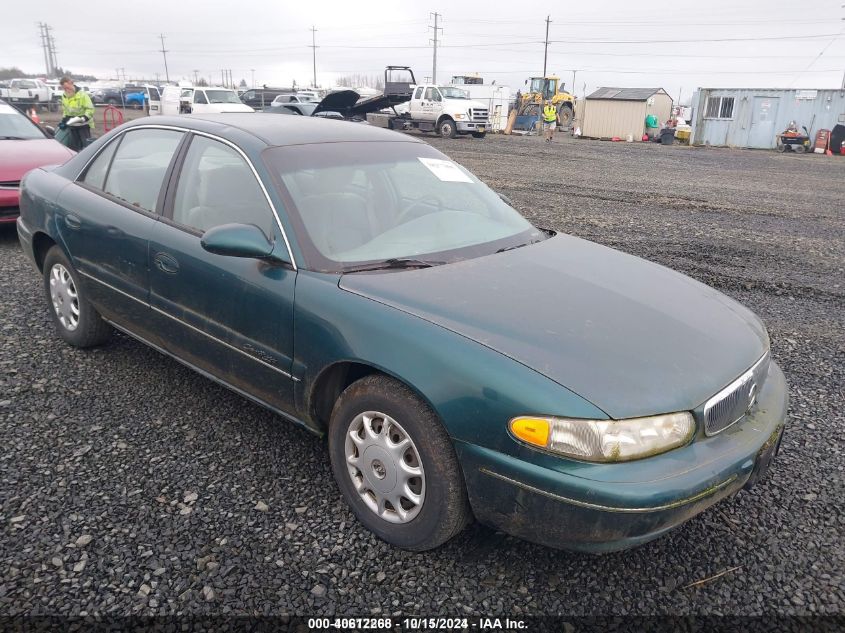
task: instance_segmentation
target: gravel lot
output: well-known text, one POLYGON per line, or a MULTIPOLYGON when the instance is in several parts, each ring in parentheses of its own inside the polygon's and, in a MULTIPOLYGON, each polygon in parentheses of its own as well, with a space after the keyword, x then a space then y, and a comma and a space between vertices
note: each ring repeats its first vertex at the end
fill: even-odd
POLYGON ((52 331, 38 276, 23 259, 12 226, 0 229, 0 556, 0 614, 300 613, 381 614, 842 614, 845 609, 845 497, 843 490, 845 419, 845 273, 845 160, 758 152, 577 141, 560 137, 549 147, 536 138, 490 137, 486 139, 429 140, 506 195, 535 223, 591 239, 669 265, 722 290, 757 312, 770 328, 774 356, 786 373, 791 388, 791 414, 780 454, 767 480, 750 492, 743 492, 653 543, 628 552, 596 557, 557 551, 522 542, 475 524, 438 551, 416 555, 389 548, 360 527, 343 503, 332 479, 325 443, 124 336, 97 350, 80 352, 61 343, 52 331), (689 586, 726 570, 720 578, 689 586))

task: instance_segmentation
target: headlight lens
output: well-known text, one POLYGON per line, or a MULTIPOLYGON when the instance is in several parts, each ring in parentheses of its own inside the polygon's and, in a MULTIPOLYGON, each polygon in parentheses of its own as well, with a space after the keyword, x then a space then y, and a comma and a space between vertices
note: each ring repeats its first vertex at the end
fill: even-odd
POLYGON ((526 416, 512 419, 509 425, 511 433, 517 438, 533 446, 572 458, 597 462, 618 462, 634 460, 665 452, 686 444, 694 434, 695 424, 693 417, 688 411, 668 414, 620 420, 591 420, 526 416))
POLYGON ((466 115, 459 113, 457 113, 454 115, 456 120, 460 120, 466 117, 464 116, 466 115))

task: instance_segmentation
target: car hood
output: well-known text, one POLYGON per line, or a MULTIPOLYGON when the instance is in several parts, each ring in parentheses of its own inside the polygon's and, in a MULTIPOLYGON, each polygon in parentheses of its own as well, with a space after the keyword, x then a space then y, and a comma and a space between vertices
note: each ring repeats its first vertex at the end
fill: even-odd
POLYGON ((329 94, 323 98, 316 107, 311 115, 325 111, 334 111, 344 113, 355 105, 360 98, 360 94, 353 90, 342 90, 329 94))
POLYGON ((494 255, 426 269, 343 275, 339 287, 404 311, 458 333, 531 368, 584 397, 615 419, 694 409, 751 366, 768 349, 768 336, 762 323, 752 312, 714 289, 660 265, 574 237, 560 235, 540 243, 494 255))
POLYGON ((20 180, 26 172, 37 167, 53 164, 62 164, 75 155, 73 151, 53 139, 43 138, 45 139, 19 140, 0 140, 0 181, 9 181, 20 180))

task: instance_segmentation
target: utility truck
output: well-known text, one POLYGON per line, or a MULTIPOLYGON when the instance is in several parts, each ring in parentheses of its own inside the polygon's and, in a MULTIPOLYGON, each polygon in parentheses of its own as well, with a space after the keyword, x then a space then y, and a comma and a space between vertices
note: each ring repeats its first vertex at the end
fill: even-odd
POLYGON ((365 99, 357 99, 358 95, 353 90, 328 96, 315 112, 331 109, 350 119, 365 118, 371 125, 398 130, 418 129, 427 132, 436 132, 447 138, 469 134, 482 139, 490 128, 488 107, 483 103, 471 100, 467 91, 457 87, 428 84, 417 84, 412 69, 406 66, 388 66, 385 71, 384 93, 365 99), (334 96, 339 103, 345 92, 350 98, 348 104, 336 103, 330 107, 324 102, 334 96))
POLYGON ((0 97, 12 104, 49 106, 51 99, 51 92, 49 87, 43 82, 37 79, 23 78, 8 81, 8 88, 0 89, 0 97))

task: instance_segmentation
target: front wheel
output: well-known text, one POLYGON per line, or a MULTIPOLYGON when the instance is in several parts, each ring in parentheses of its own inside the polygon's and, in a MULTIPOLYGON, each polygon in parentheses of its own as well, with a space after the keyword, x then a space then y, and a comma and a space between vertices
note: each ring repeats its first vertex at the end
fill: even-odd
POLYGON ((414 551, 433 549, 449 540, 463 529, 471 517, 461 470, 451 440, 434 412, 406 386, 386 376, 370 375, 352 384, 339 397, 332 412, 329 430, 329 451, 334 475, 343 496, 360 522, 379 537, 394 546, 414 551))
POLYGON ((58 334, 67 342, 76 347, 83 348, 98 345, 106 341, 110 335, 111 329, 88 300, 79 282, 79 277, 69 260, 58 246, 53 246, 48 252, 44 261, 44 286, 48 301, 51 308, 50 313, 58 334))
POLYGON ((450 118, 444 118, 438 125, 438 132, 442 138, 455 138, 457 134, 457 130, 455 122, 450 118))
POLYGON ((566 128, 570 127, 573 119, 573 111, 570 105, 562 105, 558 111, 559 124, 561 128, 566 128))

